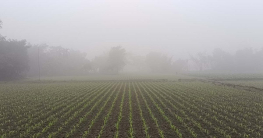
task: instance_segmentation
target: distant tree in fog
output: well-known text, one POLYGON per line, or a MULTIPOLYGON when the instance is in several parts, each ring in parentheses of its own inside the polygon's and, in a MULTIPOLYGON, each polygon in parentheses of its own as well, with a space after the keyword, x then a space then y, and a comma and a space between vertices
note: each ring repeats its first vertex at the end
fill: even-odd
MULTIPOLYGON (((26 42, 26 40, 20 40, 22 41, 14 40, 6 40, 6 38, 1 36, 1 33, 0 36, 0 80, 9 80, 18 79, 24 77, 25 73, 28 69, 29 68, 28 64, 28 60, 27 49, 29 47, 26 42)), ((2 28, 2 22, 0 19, 0 28, 2 28)))
POLYGON ((0 28, 2 28, 2 21, 0 19, 0 28))
POLYGON ((184 72, 188 70, 188 60, 185 60, 179 59, 175 61, 172 61, 172 57, 170 57, 164 54, 157 52, 151 52, 146 55, 147 56, 143 56, 133 55, 131 54, 127 56, 129 62, 125 68, 125 71, 128 72, 147 73, 151 72, 152 73, 169 74, 180 73, 184 72))
POLYGON ((2 28, 2 21, 0 19, 0 28, 2 28))
POLYGON ((262 73, 263 71, 263 48, 259 51, 254 51, 250 48, 241 49, 237 50, 235 54, 231 54, 218 48, 213 51, 212 55, 207 55, 199 54, 198 53, 196 57, 191 57, 192 61, 198 66, 198 70, 200 71, 205 68, 205 69, 213 72, 228 73, 262 73))
POLYGON ((92 60, 91 65, 92 65, 92 69, 95 73, 110 74, 118 74, 123 68, 126 64, 126 50, 120 46, 116 46, 118 47, 112 47, 109 52, 101 56, 97 56, 92 60))
POLYGON ((131 53, 130 53, 128 54, 127 55, 127 65, 126 65, 124 70, 125 72, 129 72, 144 73, 149 72, 149 70, 145 61, 145 58, 147 57, 139 55, 135 55, 131 53))
POLYGON ((212 66, 212 70, 218 72, 233 72, 234 70, 235 64, 234 55, 229 54, 231 53, 226 52, 221 49, 218 48, 214 50, 212 54, 212 58, 213 62, 212 66))
POLYGON ((87 61, 84 63, 83 69, 87 72, 89 72, 89 73, 93 71, 92 64, 93 63, 89 60, 85 60, 87 61))
POLYGON ((150 69, 153 73, 168 73, 170 72, 172 68, 171 69, 172 65, 172 58, 167 56, 167 55, 162 54, 162 53, 155 52, 151 52, 146 55, 146 63, 150 69))
POLYGON ((108 59, 107 64, 108 62, 107 70, 110 72, 108 73, 114 74, 118 74, 123 68, 126 64, 125 59, 126 54, 126 50, 123 48, 119 46, 115 47, 112 47, 110 51, 109 52, 108 59))
POLYGON ((179 73, 183 72, 188 71, 188 60, 185 60, 179 59, 175 61, 172 63, 172 68, 174 72, 179 73))
POLYGON ((200 72, 201 71, 206 70, 211 68, 211 63, 212 61, 211 56, 210 56, 205 53, 202 53, 200 52, 194 57, 195 56, 191 56, 191 60, 194 62, 200 72))
MULTIPOLYGON (((5 39, 0 33, 0 40, 5 40, 5 39)), ((2 21, 0 19, 0 30, 2 27, 2 21)))
POLYGON ((257 59, 256 55, 251 48, 244 48, 246 49, 241 49, 237 51, 236 52, 235 57, 234 61, 235 59, 235 71, 244 72, 254 72, 258 69, 260 64, 259 63, 261 62, 257 62, 256 63, 257 59))
POLYGON ((257 65, 258 69, 262 72, 263 72, 263 48, 261 48, 261 50, 255 53, 255 56, 256 60, 254 61, 257 65))
POLYGON ((78 51, 68 49, 58 46, 49 46, 45 44, 41 44, 43 45, 37 45, 32 47, 28 50, 30 62, 30 69, 27 75, 34 76, 38 75, 39 70, 38 69, 38 63, 40 66, 40 74, 44 76, 51 76, 72 75, 80 75, 85 74, 85 64, 87 63, 86 54, 78 51), (39 55, 39 59, 38 61, 38 57, 39 55))
POLYGON ((6 40, 6 39, 2 37, 0 40, 0 80, 8 80, 17 79, 23 77, 25 72, 29 69, 28 62, 27 48, 30 47, 26 44, 26 40, 20 40, 22 41, 14 40, 6 40))
POLYGON ((103 55, 101 56, 97 56, 91 61, 92 71, 94 73, 104 73, 106 72, 107 60, 108 55, 103 55))

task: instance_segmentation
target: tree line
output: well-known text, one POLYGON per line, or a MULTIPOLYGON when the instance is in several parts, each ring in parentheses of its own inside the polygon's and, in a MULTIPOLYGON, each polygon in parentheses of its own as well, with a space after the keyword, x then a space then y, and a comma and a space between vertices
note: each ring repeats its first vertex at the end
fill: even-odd
MULTIPOLYGON (((46 44, 36 45, 32 45, 25 40, 21 40, 7 39, 0 34, 0 80, 10 80, 19 79, 27 77, 48 76, 74 76, 79 75, 102 74, 118 74, 121 72, 160 73, 169 73, 173 74, 191 71, 229 73, 241 73, 258 72, 262 73, 263 69, 263 49, 255 51, 249 48, 236 51, 236 53, 231 54, 221 49, 215 49, 212 54, 200 53, 187 59, 180 59, 174 60, 171 56, 158 52, 150 52, 145 55, 135 55, 128 52, 123 47, 119 46, 113 47, 105 53, 90 60, 85 57, 87 57, 87 53, 75 50, 64 48, 60 46, 50 46, 46 44)), ((0 28, 2 28, 2 22, 0 19, 0 28)))
POLYGON ((195 56, 191 56, 191 60, 192 60, 196 70, 203 72, 207 72, 208 71, 216 73, 263 73, 263 48, 259 50, 254 51, 252 48, 246 48, 237 50, 236 52, 231 54, 231 53, 225 51, 219 48, 217 48, 211 54, 201 53, 203 52, 199 53, 195 56))

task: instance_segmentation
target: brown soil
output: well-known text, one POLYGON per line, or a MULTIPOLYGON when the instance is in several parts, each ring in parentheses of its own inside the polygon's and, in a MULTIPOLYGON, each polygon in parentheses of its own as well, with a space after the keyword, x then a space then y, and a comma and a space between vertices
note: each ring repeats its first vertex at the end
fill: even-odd
POLYGON ((122 95, 125 91, 124 92, 124 88, 122 85, 122 89, 121 87, 120 92, 116 101, 115 104, 114 109, 113 107, 112 112, 106 125, 104 128, 103 133, 101 136, 103 138, 113 138, 116 132, 116 129, 115 124, 117 123, 120 110, 121 101, 122 99, 122 95))
MULTIPOLYGON (((88 136, 86 137, 94 138, 92 137, 96 137, 98 136, 102 126, 103 126, 104 122, 104 119, 109 111, 116 96, 118 96, 117 100, 120 100, 121 98, 121 93, 118 94, 119 87, 122 87, 119 85, 114 92, 114 93, 111 98, 106 105, 98 117, 95 121, 95 122, 90 130, 90 132, 88 136)), ((102 102, 102 106, 103 106, 106 100, 105 100, 103 101, 102 102)), ((98 108, 98 110, 95 114, 96 116, 97 112, 99 112, 100 108, 98 108)), ((87 128, 83 130, 88 130, 88 124, 87 127, 87 128)), ((114 106, 115 108, 116 106, 116 102, 114 106)), ((108 98, 107 95, 106 98, 108 98)), ((92 119, 94 118, 89 118, 92 119)), ((87 123, 89 124, 91 123, 87 123)))
POLYGON ((134 134, 135 138, 140 138, 145 137, 145 135, 143 127, 143 121, 141 120, 139 107, 136 99, 135 88, 133 87, 131 87, 131 100, 132 106, 133 124, 134 134))
POLYGON ((145 119, 146 123, 149 128, 148 129, 148 133, 150 134, 151 138, 158 138, 160 137, 158 131, 158 130, 154 122, 151 117, 150 113, 149 113, 146 105, 144 101, 140 92, 140 89, 142 92, 142 89, 138 87, 136 87, 139 101, 140 101, 142 111, 144 119, 145 119))
MULTIPOLYGON (((102 101, 105 101, 111 93, 110 91, 109 93, 107 93, 103 100, 97 105, 95 109, 93 109, 93 110, 86 118, 86 120, 81 123, 78 129, 73 135, 76 137, 81 137, 85 130, 86 131, 88 127, 88 126, 90 123, 91 119, 95 117, 96 113, 98 112, 100 108, 103 104, 104 102, 102 101)), ((67 126, 63 126, 63 128, 62 132, 57 135, 56 137, 65 137, 66 133, 70 131, 70 130, 73 126, 74 125, 78 122, 80 118, 84 116, 86 113, 90 111, 91 107, 93 107, 93 106, 100 97, 98 97, 98 99, 93 101, 93 103, 92 103, 87 107, 89 108, 84 109, 84 111, 79 114, 78 117, 75 118, 75 120, 71 120, 67 126)), ((110 89, 112 90, 115 88, 113 87, 110 89)))
POLYGON ((124 91, 126 92, 125 96, 124 97, 123 107, 123 111, 122 115, 123 117, 120 123, 119 132, 119 138, 128 138, 129 124, 129 96, 128 91, 129 93, 128 84, 129 83, 126 83, 126 87, 124 91))

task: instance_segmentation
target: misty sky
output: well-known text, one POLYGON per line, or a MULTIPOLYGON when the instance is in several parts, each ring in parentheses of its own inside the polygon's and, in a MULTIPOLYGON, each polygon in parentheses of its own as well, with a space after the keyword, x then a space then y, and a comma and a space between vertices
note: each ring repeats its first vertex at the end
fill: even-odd
POLYGON ((232 52, 240 48, 251 47, 255 49, 261 49, 263 46, 263 0, 0 0, 0 18, 3 22, 3 27, 0 32, 5 37, 15 39, 24 39, 33 44, 37 44, 46 43, 53 46, 61 46, 87 52, 89 58, 107 51, 110 47, 121 45, 129 51, 141 53, 152 51, 159 51, 167 54, 172 55, 176 58, 181 57, 185 58, 190 54, 194 54, 200 51, 205 51, 209 53, 215 48, 219 47, 232 52))

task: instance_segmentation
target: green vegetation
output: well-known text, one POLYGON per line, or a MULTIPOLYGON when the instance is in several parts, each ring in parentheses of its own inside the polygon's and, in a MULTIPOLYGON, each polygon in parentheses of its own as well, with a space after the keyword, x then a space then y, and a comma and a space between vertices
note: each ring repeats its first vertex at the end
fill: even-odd
POLYGON ((259 91, 249 91, 225 85, 217 85, 209 82, 193 81, 181 81, 157 80, 145 80, 85 81, 67 81, 63 82, 59 81, 27 82, 0 83, 0 138, 19 137, 23 138, 28 137, 55 137, 106 137, 106 136, 118 138, 119 137, 176 137, 180 138, 191 137, 195 138, 204 137, 232 138, 237 137, 244 138, 249 137, 261 137, 263 130, 263 93, 259 91), (142 124, 137 125, 138 121, 142 124))

